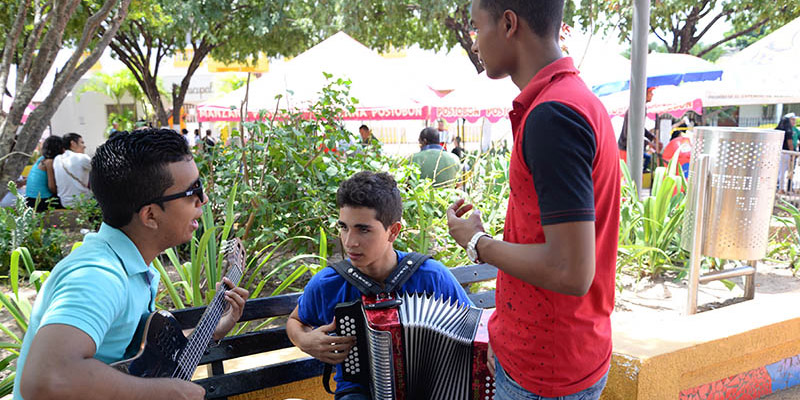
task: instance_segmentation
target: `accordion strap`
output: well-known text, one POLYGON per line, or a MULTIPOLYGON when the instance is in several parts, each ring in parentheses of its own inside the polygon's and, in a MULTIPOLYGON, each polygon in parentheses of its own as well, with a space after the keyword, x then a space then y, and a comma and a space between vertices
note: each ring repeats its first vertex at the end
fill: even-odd
POLYGON ((360 291, 364 295, 376 295, 382 293, 391 293, 399 289, 430 256, 421 254, 416 252, 410 252, 400 261, 395 269, 386 280, 384 287, 352 265, 347 259, 331 265, 336 272, 360 291))

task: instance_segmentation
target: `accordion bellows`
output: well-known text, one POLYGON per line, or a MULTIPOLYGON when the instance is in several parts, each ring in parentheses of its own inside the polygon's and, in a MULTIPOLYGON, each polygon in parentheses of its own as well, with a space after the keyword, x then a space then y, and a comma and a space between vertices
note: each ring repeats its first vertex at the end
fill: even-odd
POLYGON ((364 297, 361 301, 340 304, 336 309, 337 331, 339 335, 356 336, 357 342, 342 365, 345 380, 357 382, 370 388, 373 400, 425 399, 440 400, 494 399, 494 382, 486 367, 486 354, 488 343, 486 324, 491 313, 474 307, 460 305, 450 299, 437 298, 424 294, 407 294, 379 299, 364 297))

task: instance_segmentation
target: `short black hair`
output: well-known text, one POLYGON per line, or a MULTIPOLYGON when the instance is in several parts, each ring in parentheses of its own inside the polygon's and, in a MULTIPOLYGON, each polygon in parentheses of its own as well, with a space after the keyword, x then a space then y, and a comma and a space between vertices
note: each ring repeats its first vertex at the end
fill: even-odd
POLYGON ((63 136, 62 141, 63 139, 63 146, 65 150, 67 150, 71 148, 71 143, 73 142, 77 143, 82 137, 82 136, 76 133, 67 133, 67 134, 63 136))
POLYGON ((363 124, 359 127, 359 130, 363 130, 362 129, 369 131, 369 127, 367 125, 363 124))
POLYGON ((424 140, 429 144, 436 144, 440 142, 439 138, 440 138, 438 130, 435 128, 430 127, 426 127, 420 132, 419 139, 420 143, 424 140))
POLYGON ((535 1, 527 0, 479 0, 480 7, 488 12, 496 21, 506 10, 510 10, 516 13, 520 19, 525 21, 531 29, 540 37, 554 37, 558 39, 560 32, 563 16, 564 4, 564 0, 539 0, 535 1))
POLYGON ((188 134, 188 130, 184 128, 181 130, 181 134, 185 135, 188 134))
POLYGON ((156 129, 148 128, 116 135, 98 148, 91 162, 90 185, 103 214, 103 222, 115 228, 120 228, 128 224, 133 216, 145 202, 163 195, 166 190, 175 183, 166 165, 170 163, 191 160, 192 156, 186 142, 180 134, 170 129, 156 129))
POLYGON ((377 218, 387 230, 394 223, 401 220, 403 207, 401 196, 395 180, 391 174, 385 172, 377 173, 370 171, 361 171, 341 183, 337 192, 337 207, 341 209, 346 206, 355 208, 362 207, 375 210, 377 218))
POLYGON ((64 142, 62 138, 58 136, 52 135, 45 139, 42 145, 42 156, 46 159, 52 159, 64 152, 64 142))

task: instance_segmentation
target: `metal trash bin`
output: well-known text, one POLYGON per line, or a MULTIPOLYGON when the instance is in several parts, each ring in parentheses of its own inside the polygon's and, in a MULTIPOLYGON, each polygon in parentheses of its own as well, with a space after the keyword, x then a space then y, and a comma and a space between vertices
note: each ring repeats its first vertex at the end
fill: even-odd
POLYGON ((681 243, 683 248, 691 251, 694 215, 697 201, 700 162, 696 162, 702 154, 710 156, 709 161, 703 222, 702 255, 735 260, 759 260, 766 256, 769 229, 777 183, 777 176, 783 137, 783 133, 778 130, 728 127, 697 127, 694 131, 689 178, 689 188, 681 243))

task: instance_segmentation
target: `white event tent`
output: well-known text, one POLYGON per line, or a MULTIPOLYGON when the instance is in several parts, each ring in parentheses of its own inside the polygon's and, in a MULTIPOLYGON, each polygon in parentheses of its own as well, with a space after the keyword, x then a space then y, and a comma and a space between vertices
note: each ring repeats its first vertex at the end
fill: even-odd
MULTIPOLYGON (((398 76, 397 70, 389 65, 387 61, 343 32, 339 32, 301 54, 250 83, 248 101, 248 120, 256 119, 259 110, 275 111, 276 108, 302 111, 319 98, 321 90, 327 83, 324 73, 333 74, 333 80, 343 78, 352 80, 349 96, 359 99, 355 113, 347 114, 343 119, 352 120, 422 120, 428 117, 429 106, 436 96, 430 88, 409 75, 398 76), (283 96, 279 101, 275 96, 283 96)), ((239 107, 245 96, 246 87, 242 87, 221 98, 208 101, 198 106, 198 121, 238 121, 240 117, 239 107)))
POLYGON ((708 88, 704 102, 706 106, 794 103, 800 103, 800 17, 782 27, 734 55, 719 63, 725 72, 721 83, 708 88))

